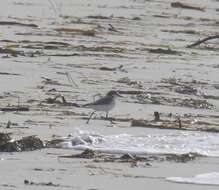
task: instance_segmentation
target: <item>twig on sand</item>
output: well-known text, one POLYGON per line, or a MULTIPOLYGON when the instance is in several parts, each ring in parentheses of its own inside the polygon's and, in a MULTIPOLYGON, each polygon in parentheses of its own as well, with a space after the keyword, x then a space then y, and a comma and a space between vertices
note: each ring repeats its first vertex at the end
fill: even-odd
POLYGON ((176 119, 178 120, 179 128, 182 128, 181 117, 180 116, 176 119))
POLYGON ((199 40, 196 42, 187 46, 189 48, 191 48, 201 44, 209 40, 215 39, 219 38, 219 35, 213 35, 215 36, 210 36, 205 38, 201 40, 199 40))
POLYGON ((74 89, 74 87, 78 88, 78 86, 74 81, 71 76, 69 72, 67 72, 66 75, 68 80, 71 84, 74 89))
POLYGON ((116 28, 111 24, 109 24, 109 30, 111 31, 118 32, 118 30, 116 30, 116 28))
POLYGON ((17 111, 15 112, 22 111, 29 111, 29 107, 23 106, 9 106, 11 107, 6 107, 0 108, 0 111, 6 112, 10 112, 17 111))
POLYGON ((61 13, 60 9, 60 7, 59 9, 57 3, 53 0, 48 0, 48 1, 50 4, 52 9, 56 15, 56 16, 60 16, 60 11, 61 13))

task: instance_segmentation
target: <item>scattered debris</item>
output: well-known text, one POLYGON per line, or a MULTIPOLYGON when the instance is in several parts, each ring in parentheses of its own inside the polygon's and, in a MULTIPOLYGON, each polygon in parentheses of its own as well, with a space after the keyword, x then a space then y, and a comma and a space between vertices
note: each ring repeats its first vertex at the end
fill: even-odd
POLYGON ((164 32, 175 33, 189 34, 201 34, 201 31, 193 30, 173 30, 165 29, 160 31, 164 32))
POLYGON ((213 109, 214 107, 214 105, 210 103, 205 99, 197 98, 196 99, 192 98, 188 98, 172 97, 157 96, 153 96, 150 94, 138 94, 135 98, 138 100, 134 102, 136 103, 145 104, 152 104, 163 105, 176 106, 180 106, 198 109, 213 109))
POLYGON ((118 66, 120 67, 112 67, 112 68, 104 66, 100 67, 99 69, 103 71, 117 71, 118 70, 123 71, 122 67, 123 69, 123 65, 118 66))
POLYGON ((90 47, 82 45, 80 46, 78 46, 77 49, 81 51, 85 51, 100 52, 110 52, 117 53, 121 53, 125 51, 125 49, 120 47, 104 46, 96 46, 90 47))
POLYGON ((108 30, 111 31, 118 32, 118 30, 111 24, 109 24, 109 26, 108 30))
POLYGON ((132 20, 143 20, 139 17, 133 17, 132 20))
POLYGON ((59 158, 78 158, 91 159, 96 158, 98 155, 98 153, 93 150, 89 149, 85 149, 82 153, 78 154, 76 154, 68 156, 59 156, 59 158))
POLYGON ((160 121, 160 116, 159 112, 155 111, 154 114, 154 121, 160 121))
POLYGON ((198 90, 194 87, 190 85, 191 86, 181 86, 176 88, 175 91, 176 92, 181 94, 196 95, 197 95, 198 90))
POLYGON ((148 154, 139 156, 137 155, 130 154, 128 153, 121 156, 120 154, 111 154, 97 153, 92 150, 86 149, 86 150, 79 154, 76 154, 68 156, 59 156, 59 158, 76 158, 89 159, 93 159, 94 162, 115 162, 130 163, 135 165, 139 162, 146 162, 147 167, 148 166, 151 166, 151 164, 147 162, 158 161, 169 161, 180 162, 184 163, 190 161, 192 161, 202 156, 202 155, 196 153, 176 154, 148 154))
POLYGON ((134 90, 128 90, 126 91, 122 90, 118 90, 118 93, 122 94, 131 95, 136 95, 146 93, 144 91, 134 90))
POLYGON ((22 56, 26 56, 25 55, 23 51, 19 51, 12 49, 8 48, 4 48, 0 47, 0 54, 9 54, 14 57, 17 57, 18 55, 22 56))
POLYGON ((128 153, 123 155, 119 158, 122 160, 135 160, 135 158, 132 154, 128 153))
POLYGON ((7 112, 12 112, 17 111, 15 112, 24 111, 29 111, 29 107, 25 106, 17 105, 19 106, 11 106, 0 108, 0 111, 7 112))
POLYGON ((44 182, 40 182, 38 183, 31 181, 25 179, 24 182, 25 185, 29 185, 44 186, 49 186, 56 187, 60 187, 60 184, 55 184, 51 182, 46 183, 44 182))
POLYGON ((201 44, 205 42, 210 40, 219 38, 219 35, 213 35, 215 36, 210 36, 203 39, 202 40, 198 40, 198 41, 187 46, 189 48, 191 48, 201 44))
POLYGON ((170 48, 166 49, 159 48, 157 49, 151 49, 147 48, 149 49, 145 49, 148 50, 149 53, 163 54, 174 55, 180 55, 184 52, 181 52, 169 49, 170 48))
POLYGON ((6 128, 11 128, 12 122, 9 120, 7 123, 6 128))
POLYGON ((204 94, 204 95, 201 96, 206 99, 210 99, 219 100, 219 96, 209 95, 204 94))
POLYGON ((170 155, 166 155, 166 160, 168 161, 172 161, 186 163, 184 162, 192 161, 200 157, 204 157, 203 156, 197 153, 188 153, 184 154, 179 154, 181 155, 174 154, 170 155))
POLYGON ((38 25, 34 24, 29 24, 16 22, 8 21, 0 21, 0 25, 11 25, 22 26, 27 27, 38 28, 38 25))
POLYGON ((47 98, 45 101, 46 103, 51 104, 59 104, 64 106, 68 106, 81 107, 79 104, 71 102, 67 102, 65 98, 63 97, 65 96, 63 96, 59 94, 60 95, 58 95, 53 98, 47 98), (56 99, 61 98, 61 101, 56 99))
POLYGON ((91 36, 92 37, 96 36, 96 31, 94 30, 86 30, 71 28, 56 28, 55 30, 58 32, 62 32, 69 33, 77 35, 91 36))
POLYGON ((24 182, 25 185, 27 185, 31 186, 29 185, 34 186, 43 186, 54 187, 58 187, 62 189, 64 188, 75 189, 75 187, 66 185, 56 184, 52 182, 36 182, 25 179, 24 182))
POLYGON ((0 152, 16 152, 27 151, 31 151, 44 148, 44 144, 43 143, 40 139, 35 136, 31 136, 23 137, 22 139, 18 140, 12 140, 10 136, 11 134, 0 133, 0 152))
POLYGON ((10 133, 0 133, 0 147, 5 144, 9 142, 11 139, 10 135, 12 134, 10 133))
POLYGON ((0 186, 5 187, 14 188, 18 188, 14 185, 6 184, 0 184, 0 186))
POLYGON ((42 83, 46 85, 59 85, 57 86, 63 85, 61 83, 55 80, 44 77, 40 77, 43 79, 42 83))
POLYGON ((204 121, 197 121, 196 119, 194 123, 194 119, 190 118, 191 119, 184 119, 182 122, 182 118, 180 116, 176 116, 175 119, 161 119, 157 121, 155 120, 134 119, 131 120, 131 127, 143 127, 150 128, 169 129, 181 130, 196 131, 200 131, 217 132, 215 133, 219 132, 218 124, 206 122, 204 121))
POLYGON ((21 76, 21 74, 13 73, 4 72, 0 72, 0 75, 8 75, 21 76))
POLYGON ((180 116, 178 116, 177 121, 178 119, 179 128, 181 129, 182 128, 182 124, 180 116))
POLYGON ((133 81, 127 77, 124 77, 117 80, 118 83, 122 83, 126 84, 130 86, 135 86, 137 88, 143 88, 142 83, 141 85, 141 81, 133 81))
POLYGON ((171 5, 171 7, 176 8, 190 9, 195 10, 201 11, 205 11, 204 8, 191 5, 182 3, 180 2, 172 2, 171 5))
POLYGON ((112 17, 110 17, 98 15, 92 16, 93 15, 89 16, 86 18, 95 19, 112 19, 112 17))

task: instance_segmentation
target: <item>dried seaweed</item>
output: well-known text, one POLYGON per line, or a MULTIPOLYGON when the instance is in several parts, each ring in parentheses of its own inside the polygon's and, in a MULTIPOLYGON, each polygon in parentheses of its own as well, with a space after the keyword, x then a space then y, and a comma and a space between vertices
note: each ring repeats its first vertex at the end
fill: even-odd
POLYGON ((19 51, 8 48, 1 48, 0 46, 0 54, 10 54, 10 55, 15 57, 19 55, 24 56, 25 56, 24 52, 23 51, 19 51))
POLYGON ((44 144, 43 143, 40 139, 35 136, 30 136, 24 137, 19 140, 11 141, 11 139, 9 135, 7 134, 1 133, 0 138, 1 136, 0 152, 16 152, 27 151, 31 151, 44 148, 44 144))
POLYGON ((207 100, 199 98, 193 99, 195 98, 184 98, 172 97, 156 96, 152 96, 149 94, 140 94, 136 96, 137 101, 135 101, 135 103, 148 104, 166 105, 173 106, 180 106, 198 109, 213 109, 214 107, 215 106, 207 101, 207 100))
POLYGON ((121 155, 119 154, 109 154, 99 153, 91 149, 87 149, 82 152, 78 154, 69 155, 63 156, 59 156, 59 158, 64 158, 79 159, 77 158, 84 159, 91 159, 95 162, 108 162, 131 163, 136 165, 137 162, 147 162, 147 165, 151 166, 150 165, 148 162, 157 161, 164 161, 179 162, 183 163, 187 162, 192 161, 200 157, 201 157, 201 155, 196 153, 176 154, 145 154, 140 156, 131 154, 129 153, 121 155))

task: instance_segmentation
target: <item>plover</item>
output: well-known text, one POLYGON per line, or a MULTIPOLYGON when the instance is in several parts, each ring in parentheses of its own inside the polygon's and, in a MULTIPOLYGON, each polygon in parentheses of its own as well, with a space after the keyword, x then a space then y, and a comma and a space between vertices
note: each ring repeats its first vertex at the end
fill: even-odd
POLYGON ((103 97, 91 103, 90 103, 83 105, 83 107, 90 108, 94 110, 90 115, 87 121, 88 124, 89 122, 89 121, 92 117, 95 112, 97 111, 101 111, 106 112, 106 118, 108 118, 109 111, 113 109, 115 105, 115 101, 116 97, 123 97, 116 91, 112 90, 110 91, 103 97))

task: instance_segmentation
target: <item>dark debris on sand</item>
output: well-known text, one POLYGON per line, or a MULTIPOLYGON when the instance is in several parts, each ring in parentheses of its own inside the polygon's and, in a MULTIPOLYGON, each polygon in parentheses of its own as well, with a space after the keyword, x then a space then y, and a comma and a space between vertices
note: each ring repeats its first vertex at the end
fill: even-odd
POLYGON ((42 140, 35 136, 30 136, 24 137, 18 140, 14 140, 9 136, 12 134, 6 133, 0 133, 0 152, 16 152, 27 151, 31 151, 44 148, 44 144, 42 140))
POLYGON ((62 185, 60 184, 56 184, 52 182, 38 182, 32 181, 25 179, 24 182, 25 185, 34 186, 43 186, 52 187, 67 188, 74 189, 73 186, 62 185))
POLYGON ((202 155, 195 153, 175 154, 145 154, 140 156, 131 154, 129 153, 121 155, 122 154, 108 154, 102 153, 89 149, 85 149, 84 151, 78 154, 68 155, 63 156, 59 156, 59 158, 70 158, 74 159, 78 158, 85 159, 89 159, 95 162, 107 162, 132 163, 143 162, 162 161, 181 162, 183 163, 194 160, 202 156, 202 155))

